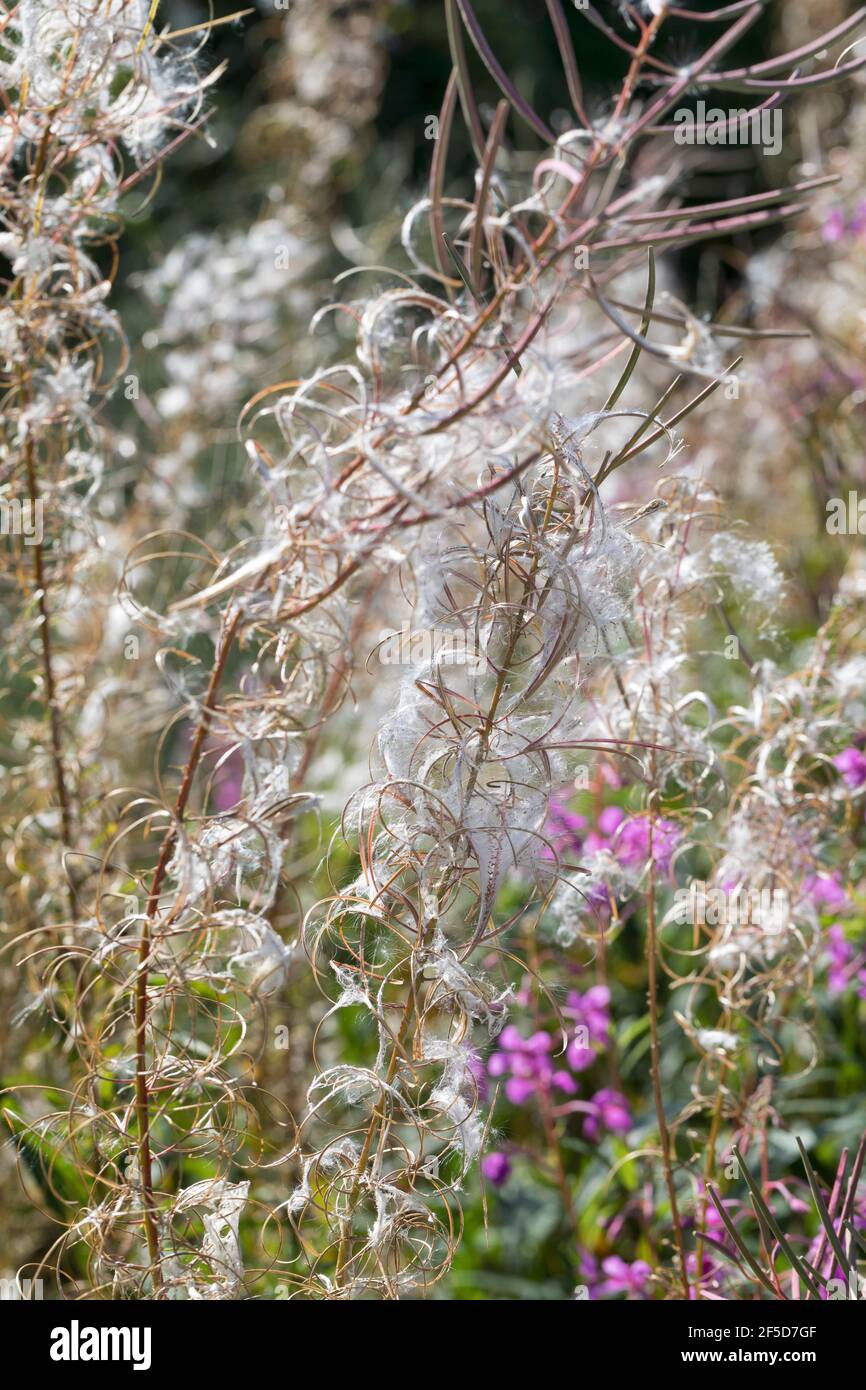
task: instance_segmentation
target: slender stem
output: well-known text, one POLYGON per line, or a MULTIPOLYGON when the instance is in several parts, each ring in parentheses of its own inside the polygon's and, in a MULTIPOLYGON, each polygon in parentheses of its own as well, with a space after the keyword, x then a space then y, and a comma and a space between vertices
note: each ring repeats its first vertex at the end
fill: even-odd
POLYGON ((668 1191, 675 1242, 679 1259, 681 1280, 685 1299, 689 1299, 690 1293, 684 1247, 671 1159, 671 1142, 665 1114, 661 1083, 658 1023, 657 946, 655 903, 655 887, 656 877, 653 841, 654 811, 649 809, 649 854, 650 862, 647 907, 647 936, 648 996, 651 1038, 651 1059, 652 1085, 666 1186, 668 1191))
MULTIPOLYGON (((538 1091, 538 1102, 547 1144, 552 1157, 552 1163, 563 1204, 563 1210, 574 1237, 576 1250, 580 1240, 580 1228, 558 1134, 549 1091, 541 1086, 538 1091)), ((540 978, 540 965, 536 931, 530 931, 527 943, 527 954, 534 976, 540 978)), ((534 995, 536 1027, 541 1021, 538 1016, 538 996, 534 995)))
POLYGON ((579 1242, 580 1231, 575 1206, 552 1111, 550 1093, 541 1087, 538 1092, 539 1106, 547 1143, 552 1155, 554 1170, 562 1201, 564 1212, 576 1242, 579 1242))
MULTIPOLYGON (((50 615, 47 593, 43 541, 41 529, 33 547, 33 565, 39 621, 45 701, 49 715, 51 752, 56 794, 60 810, 62 841, 66 848, 72 848, 72 820, 70 802, 63 761, 63 741, 54 665, 50 615)), ((28 491, 34 510, 40 501, 32 438, 28 436, 25 446, 25 461, 28 491)), ((77 917, 76 896, 74 886, 70 880, 68 887, 73 922, 77 917)))
POLYGON ((635 51, 611 120, 611 126, 620 119, 633 94, 647 54, 665 18, 663 9, 656 15, 644 30, 635 51))
POLYGON ((162 842, 152 882, 139 945, 137 974, 135 988, 135 1105, 138 1133, 138 1156, 143 1199, 143 1218, 153 1280, 157 1290, 163 1287, 159 1248, 157 1213, 153 1192, 150 1099, 147 1077, 147 1041, 149 962, 152 940, 152 930, 166 873, 177 839, 179 825, 184 816, 207 733, 211 722, 216 695, 240 621, 239 609, 226 627, 211 673, 198 724, 185 767, 171 822, 162 842))
MULTIPOLYGON (((348 1206, 343 1222, 336 1264, 335 1282, 338 1287, 344 1270, 351 1257, 353 1240, 352 1225, 353 1211, 360 1187, 361 1177, 369 1158, 376 1129, 377 1119, 382 1119, 383 1125, 387 1123, 386 1117, 380 1117, 378 1110, 374 1109, 355 1167, 355 1174, 350 1194, 348 1206)), ((384 1081, 387 1087, 393 1082, 414 1009, 414 990, 410 987, 404 1006, 400 1024, 392 1050, 384 1081)), ((423 943, 423 937, 419 942, 419 948, 423 943)))
POLYGON ((709 1186, 713 1179, 715 1170, 716 1149, 722 1116, 724 1094, 723 1083, 724 1067, 720 1063, 718 1085, 707 1143, 707 1148, 704 1171, 704 1186, 701 1194, 696 1241, 696 1268, 695 1299, 700 1300, 702 1296, 704 1237, 706 1233, 706 1221, 709 1204, 709 1186))

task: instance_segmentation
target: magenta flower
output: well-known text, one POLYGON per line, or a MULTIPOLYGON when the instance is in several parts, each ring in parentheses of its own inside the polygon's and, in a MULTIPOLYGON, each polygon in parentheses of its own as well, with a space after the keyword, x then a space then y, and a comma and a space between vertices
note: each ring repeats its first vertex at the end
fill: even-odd
POLYGON ((852 960, 854 954, 853 949, 845 938, 842 925, 836 924, 828 930, 827 955, 830 967, 828 979, 830 992, 835 994, 843 992, 846 988, 848 983, 848 977, 847 968, 852 960))
POLYGON ((644 1260, 638 1260, 628 1265, 621 1257, 613 1255, 602 1260, 602 1271, 606 1277, 595 1287, 594 1292, 597 1296, 604 1297, 620 1293, 624 1293, 631 1297, 640 1298, 645 1296, 648 1281, 652 1272, 651 1267, 644 1260))
POLYGON ((853 746, 849 746, 833 759, 833 764, 841 774, 848 788, 856 791, 866 783, 866 755, 859 749, 853 746))
POLYGON ((609 1006, 610 1002, 610 989, 604 985, 595 985, 583 993, 571 990, 568 994, 564 1013, 573 1020, 576 1025, 583 1026, 587 1029, 590 1041, 602 1043, 607 1039, 610 1028, 609 1006))
POLYGON ((495 1186, 500 1187, 506 1183, 512 1171, 512 1165, 508 1156, 504 1152, 495 1151, 487 1154, 482 1158, 481 1169, 485 1178, 495 1186))
POLYGON ((843 927, 838 923, 829 928, 826 955, 829 963, 828 984, 831 994, 839 994, 848 989, 856 977, 859 985, 857 997, 866 998, 866 967, 857 971, 852 968, 856 954, 854 948, 845 938, 843 927))
POLYGON ((673 822, 663 819, 656 819, 652 826, 648 816, 639 816, 626 821, 621 827, 611 846, 613 853, 624 866, 638 868, 650 859, 650 839, 652 839, 652 855, 661 872, 668 873, 673 855, 681 838, 680 828, 673 822))
POLYGON ((488 1100, 489 1092, 486 1069, 484 1061, 478 1054, 473 1052, 467 1059, 467 1066, 474 1079, 479 1099, 488 1100))
POLYGON ((556 1069, 552 1061, 553 1040, 550 1034, 542 1030, 525 1039, 513 1024, 504 1029, 499 1041, 499 1047, 488 1061, 488 1074, 493 1077, 507 1076, 504 1093, 512 1104, 523 1105, 540 1091, 548 1092, 554 1087, 568 1094, 574 1094, 577 1089, 573 1074, 564 1068, 556 1069))
POLYGON ((542 852, 542 857, 550 860, 556 857, 560 858, 579 854, 583 847, 587 822, 585 818, 571 811, 564 804, 551 799, 545 831, 552 843, 552 847, 545 846, 542 852))
POLYGON ((838 243, 845 236, 846 224, 843 210, 839 207, 834 207, 825 220, 822 229, 822 239, 829 244, 838 243))
POLYGON ((595 1051, 575 1038, 569 1044, 566 1055, 570 1067, 576 1072, 582 1072, 592 1065, 596 1057, 595 1051))
POLYGON ((613 835, 625 819, 625 812, 618 806, 609 806, 602 811, 598 818, 598 827, 602 834, 609 836, 613 835))
POLYGON ((839 908, 846 905, 848 901, 846 893, 839 879, 838 874, 826 875, 812 875, 803 881, 803 890, 816 906, 825 906, 833 908, 839 908))
POLYGON ((846 218, 844 211, 841 207, 834 207, 826 218, 822 227, 822 239, 829 244, 834 244, 846 238, 861 237, 866 230, 866 202, 860 202, 852 215, 846 218))
POLYGON ((602 917, 606 920, 610 914, 610 889, 602 882, 578 882, 578 890, 588 911, 592 912, 597 918, 602 917))
MULTIPOLYGON (((684 1217, 682 1223, 684 1229, 695 1232, 700 1228, 724 1244, 730 1241, 725 1224, 719 1211, 707 1193, 705 1187, 701 1183, 701 1192, 707 1196, 704 1205, 696 1198, 693 1212, 684 1217), (699 1216, 702 1209, 703 1219, 699 1224, 699 1216)), ((724 1207, 730 1218, 735 1221, 738 1204, 731 1199, 721 1199, 724 1207)))
POLYGON ((574 1071, 582 1071, 592 1064, 596 1055, 593 1044, 604 1045, 608 1038, 610 1030, 610 1017, 609 1013, 610 991, 607 986, 597 985, 582 993, 570 990, 563 1013, 574 1021, 577 1029, 586 1031, 577 1034, 570 1042, 566 1054, 569 1064, 574 1071))
POLYGON ((856 236, 866 233, 866 201, 861 201, 858 205, 848 222, 848 229, 849 233, 856 236))
POLYGON ((622 1094, 614 1090, 606 1088, 597 1092, 590 1101, 592 1109, 587 1115, 583 1127, 585 1138, 596 1142, 605 1131, 613 1133, 627 1133, 631 1127, 632 1121, 628 1103, 622 1094))

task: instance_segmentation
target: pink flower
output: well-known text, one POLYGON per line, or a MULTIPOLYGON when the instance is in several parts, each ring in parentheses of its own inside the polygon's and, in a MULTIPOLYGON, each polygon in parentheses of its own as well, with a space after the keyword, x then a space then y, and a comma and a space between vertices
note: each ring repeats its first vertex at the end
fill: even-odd
POLYGON ((803 881, 803 890, 816 906, 827 906, 833 908, 845 906, 848 901, 847 895, 836 873, 831 875, 813 875, 803 881))
POLYGON ((614 1090, 606 1088, 595 1093, 590 1103, 593 1108, 584 1121, 584 1134, 586 1138, 596 1142, 605 1130, 614 1133, 627 1133, 631 1127, 632 1121, 627 1101, 622 1094, 614 1090))
POLYGON ((597 1295, 603 1297, 622 1292, 639 1299, 645 1295, 647 1283, 652 1273, 651 1267, 642 1259, 629 1264, 616 1255, 605 1258, 602 1262, 602 1270, 606 1277, 594 1290, 597 1295))
POLYGON ((846 229, 845 217, 842 209, 836 206, 825 219, 822 229, 822 239, 829 244, 834 244, 843 239, 846 229))
POLYGON ((822 229, 822 239, 829 244, 834 244, 846 238, 860 237, 866 230, 866 202, 860 202, 851 217, 846 218, 844 211, 841 207, 834 207, 825 220, 822 229))
POLYGON ((829 965, 828 986, 831 994, 840 994, 849 988, 856 978, 859 984, 858 993, 859 998, 866 998, 866 967, 857 971, 851 968, 856 956, 854 948, 845 938, 843 927, 839 924, 834 924, 828 931, 828 941, 826 953, 829 965))
POLYGON ((852 790, 857 790, 866 783, 866 755, 860 750, 852 745, 833 758, 833 764, 841 774, 848 788, 852 790))
POLYGON ((591 1041, 605 1041, 610 1027, 609 1007, 610 1003, 610 989, 605 985, 594 985, 584 992, 569 991, 563 1012, 577 1024, 586 1026, 591 1041))
POLYGON ((507 1182, 512 1170, 511 1161, 505 1153, 495 1151, 487 1154, 482 1158, 481 1169, 485 1178, 495 1186, 502 1186, 507 1182))
POLYGON ((609 806, 602 811, 598 818, 598 828, 605 835, 613 835, 625 819, 625 812, 618 806, 609 806))
POLYGON ((578 855, 583 847, 584 835, 587 825, 585 818, 571 811, 563 804, 555 800, 550 801, 545 831, 552 844, 543 848, 542 857, 548 860, 578 855))
POLYGON ((858 205, 848 223, 848 230, 851 235, 862 235, 866 230, 866 201, 861 201, 858 205))
POLYGON ((610 992, 607 986, 597 984, 582 994, 576 991, 569 991, 564 1014, 574 1020, 578 1029, 585 1030, 586 1036, 575 1036, 569 1044, 566 1056, 572 1069, 579 1072, 591 1065, 596 1055, 592 1044, 604 1045, 608 1038, 610 1030, 610 1018, 609 1014, 610 992))
POLYGON ((679 827, 672 821, 657 818, 652 824, 647 816, 637 816, 626 822, 622 826, 611 847, 616 857, 624 866, 638 868, 650 859, 650 842, 652 838, 652 856, 661 872, 665 874, 669 870, 672 858, 681 838, 679 827))
POLYGON ((829 986, 831 993, 835 994, 844 991, 848 983, 847 968, 853 958, 854 953, 852 948, 845 938, 842 925, 836 924, 828 930, 828 939, 827 954, 830 964, 829 977, 829 986))
POLYGON ((515 1025, 507 1025, 500 1038, 498 1048, 488 1061, 488 1074, 493 1077, 506 1076, 505 1093, 511 1104, 523 1105, 540 1091, 549 1091, 554 1087, 568 1094, 575 1094, 577 1087, 571 1072, 564 1068, 555 1068, 552 1060, 553 1040, 550 1034, 542 1030, 538 1031, 529 1038, 524 1038, 515 1025))

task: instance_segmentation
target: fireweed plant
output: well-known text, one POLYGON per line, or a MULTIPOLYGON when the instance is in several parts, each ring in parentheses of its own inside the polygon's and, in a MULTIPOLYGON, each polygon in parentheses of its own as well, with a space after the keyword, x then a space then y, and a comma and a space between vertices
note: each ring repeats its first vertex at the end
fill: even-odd
POLYGON ((107 678, 101 659, 118 643, 109 600, 122 566, 112 553, 117 539, 98 513, 99 486, 118 442, 102 418, 102 405, 122 378, 129 360, 122 325, 109 305, 125 198, 146 198, 161 160, 200 126, 208 76, 199 71, 193 50, 154 32, 155 7, 142 0, 77 0, 63 7, 25 0, 3 10, 0 67, 4 93, 2 121, 2 252, 5 268, 2 316, 4 505, 11 508, 10 542, 15 548, 5 578, 6 590, 19 588, 8 647, 14 691, 25 706, 11 748, 12 781, 19 798, 4 833, 15 901, 29 922, 26 972, 39 975, 33 1006, 55 1012, 57 1025, 77 1040, 93 1071, 83 1090, 83 1103, 99 1075, 100 1034, 88 1036, 76 982, 81 954, 99 956, 102 921, 92 914, 92 886, 100 870, 106 824, 101 799, 116 774, 110 763, 99 761, 105 705, 120 684, 107 678), (47 926, 64 942, 44 975, 47 926), (32 524, 15 526, 20 514, 32 524))
MULTIPOLYGON (((340 239, 335 182, 352 160, 360 167, 372 144, 371 125, 378 112, 386 65, 382 44, 375 41, 383 7, 380 2, 348 9, 336 0, 293 0, 290 21, 284 10, 267 24, 279 23, 279 40, 264 70, 267 100, 253 112, 236 136, 237 158, 246 165, 267 161, 269 149, 276 152, 280 181, 269 183, 264 212, 247 226, 191 232, 173 244, 159 263, 136 279, 152 315, 145 341, 154 409, 149 416, 152 458, 160 484, 148 492, 148 502, 159 504, 161 525, 196 532, 202 506, 226 512, 237 473, 236 415, 245 401, 266 382, 321 362, 320 342, 305 331, 331 277, 326 253, 332 234, 340 239), (204 453, 212 462, 205 483, 195 465, 204 453), (315 274, 324 282, 320 290, 310 280, 315 274)), ((400 223, 394 211, 385 230, 390 240, 400 223)), ((209 528, 211 544, 226 543, 209 528)))
POLYGON ((559 0, 546 0, 571 102, 570 127, 556 134, 504 72, 468 0, 443 5, 454 67, 440 109, 427 192, 403 221, 404 265, 316 315, 351 327, 355 353, 254 394, 238 424, 256 500, 252 528, 229 549, 180 533, 135 536, 113 582, 120 607, 152 632, 172 708, 154 748, 155 786, 129 790, 106 757, 91 771, 76 719, 88 678, 65 657, 103 532, 90 516, 108 440, 98 403, 124 375, 123 337, 101 266, 121 233, 121 203, 201 121, 206 72, 195 34, 173 36, 157 24, 156 5, 86 0, 62 11, 22 0, 3 24, 5 343, 4 478, 47 509, 47 535, 20 553, 19 672, 33 714, 14 749, 34 807, 7 841, 28 928, 16 944, 19 967, 63 1039, 69 1078, 37 1095, 23 1087, 5 1109, 22 1160, 47 1178, 63 1233, 42 1262, 72 1289, 109 1297, 227 1299, 267 1286, 301 1298, 414 1297, 443 1281, 461 1241, 463 1187, 479 1162, 490 1186, 505 1182, 514 1155, 493 1135, 497 1102, 539 1107, 545 1146, 575 1238, 575 1271, 601 1294, 783 1298, 793 1276, 821 1297, 834 1268, 855 1266, 861 1154, 826 1196, 808 1166, 809 1193, 825 1231, 806 1264, 769 1205, 807 1206, 761 1169, 780 1065, 815 1066, 813 979, 831 949, 837 980, 856 977, 860 960, 844 926, 863 810, 862 576, 852 571, 805 661, 779 666, 745 648, 771 626, 786 587, 770 546, 730 525, 709 482, 675 475, 682 420, 738 381, 740 328, 704 321, 659 287, 656 252, 794 217, 825 177, 717 203, 682 205, 672 115, 705 87, 741 93, 760 110, 859 68, 862 58, 815 59, 845 47, 864 12, 799 51, 746 68, 725 65, 765 6, 739 2, 705 14, 662 3, 578 9, 622 53, 623 79, 605 98, 584 96, 570 20, 559 0), (634 1261, 591 1249, 567 1177, 569 1126, 601 1151, 635 1125, 613 1039, 609 955, 637 927, 646 964, 651 1105, 638 1145, 610 1159, 640 1165, 648 1186, 620 1226, 657 1233, 634 1261), (387 699, 369 760, 321 853, 331 891, 311 903, 303 851, 322 807, 315 755, 358 688, 387 699), (262 1021, 292 972, 311 970, 325 997, 299 1113, 260 1082, 262 1021), (744 696, 719 710, 700 687, 701 634, 720 629, 742 657, 744 696), (694 1059, 689 1103, 677 1113, 665 1099, 661 989, 667 988, 694 1059), (412 635, 390 680, 368 681, 383 622, 412 635), (447 193, 449 152, 460 119, 478 163, 474 183, 447 193), (703 42, 686 67, 673 65, 666 38, 687 23, 703 42), (243 767, 232 804, 215 792, 226 761, 243 767), (489 121, 475 91, 483 69, 501 97, 489 121), (578 974, 567 993, 549 982, 557 952, 578 974), (177 775, 163 753, 181 724, 189 729, 177 775), (258 1255, 245 1269, 240 1225, 253 1219, 258 1255), (636 501, 622 479, 666 468, 636 501), (339 1055, 342 1011, 356 1021, 354 1047, 339 1055), (31 757, 42 714, 49 756, 31 757), (517 153, 527 127, 537 153, 517 153))

